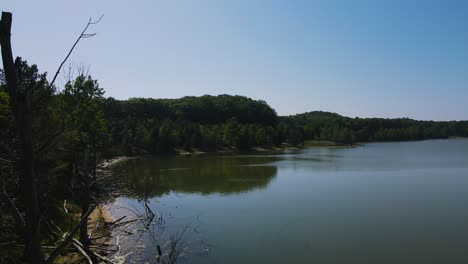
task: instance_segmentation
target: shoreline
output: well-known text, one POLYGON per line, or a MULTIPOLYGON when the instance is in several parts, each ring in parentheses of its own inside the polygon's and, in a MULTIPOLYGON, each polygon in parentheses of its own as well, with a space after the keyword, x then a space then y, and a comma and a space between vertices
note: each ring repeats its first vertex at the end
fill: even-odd
MULTIPOLYGON (((100 202, 89 216, 88 221, 88 235, 92 240, 94 236, 96 242, 100 244, 109 246, 112 240, 112 234, 111 236, 112 230, 106 227, 114 221, 112 217, 109 208, 100 202), (100 237, 97 240, 96 237, 100 237)), ((101 252, 97 251, 96 253, 102 255, 106 255, 101 252)))
POLYGON ((292 150, 313 149, 325 148, 323 149, 347 148, 360 147, 364 145, 361 143, 354 143, 347 145, 343 144, 327 145, 312 145, 308 146, 282 147, 276 147, 266 148, 258 146, 251 148, 247 150, 240 150, 235 147, 228 147, 214 151, 203 151, 195 150, 191 151, 179 149, 175 149, 174 153, 161 154, 138 156, 133 157, 138 158, 148 156, 170 155, 181 156, 199 155, 210 154, 230 154, 234 153, 245 154, 260 152, 275 152, 292 150))
MULTIPOLYGON (((116 167, 121 164, 129 160, 136 159, 144 156, 129 157, 131 156, 118 156, 114 158, 105 159, 98 163, 96 167, 96 171, 98 175, 98 178, 101 178, 109 176, 116 167)), ((89 217, 89 221, 88 225, 93 222, 101 221, 106 224, 112 223, 114 221, 109 209, 107 206, 105 206, 107 198, 100 198, 104 201, 99 201, 96 207, 90 215, 89 217)), ((108 194, 103 194, 106 195, 108 194)))
MULTIPOLYGON (((87 229, 89 238, 96 244, 104 247, 108 247, 112 246, 113 236, 113 229, 114 219, 111 213, 110 207, 108 202, 111 197, 107 192, 103 192, 101 198, 99 198, 95 209, 91 213, 88 218, 88 224, 87 229)), ((97 164, 96 169, 99 178, 112 177, 112 172, 116 167, 125 162, 132 159, 138 158, 139 157, 117 156, 116 158, 104 159, 97 164)), ((98 247, 90 247, 90 250, 97 256, 105 258, 109 255, 109 251, 98 247)), ((107 263, 102 259, 100 259, 98 263, 107 263)))
POLYGON ((321 140, 311 140, 305 141, 303 146, 290 146, 284 143, 280 146, 268 147, 255 146, 246 150, 241 150, 233 146, 228 146, 216 149, 215 151, 202 150, 195 148, 191 150, 187 150, 180 148, 176 148, 171 152, 165 153, 147 154, 131 156, 118 156, 114 158, 108 159, 98 165, 98 169, 106 171, 106 170, 111 169, 122 162, 133 159, 137 159, 145 157, 158 156, 183 156, 213 154, 232 154, 236 153, 241 154, 246 154, 260 152, 268 152, 309 149, 326 149, 349 148, 363 147, 364 145, 374 143, 387 143, 410 142, 415 142, 431 140, 445 140, 468 139, 468 137, 448 137, 450 138, 438 139, 405 140, 395 141, 380 141, 358 142, 348 144, 344 144, 331 141, 321 140))

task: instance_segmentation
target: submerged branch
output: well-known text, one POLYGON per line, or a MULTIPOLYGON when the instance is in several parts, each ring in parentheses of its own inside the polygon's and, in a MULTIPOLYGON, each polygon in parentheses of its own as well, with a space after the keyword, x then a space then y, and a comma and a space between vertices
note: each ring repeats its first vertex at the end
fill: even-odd
POLYGON ((67 236, 62 242, 51 254, 47 260, 47 263, 53 263, 53 262, 63 248, 70 243, 70 242, 75 234, 79 229, 82 224, 96 207, 96 205, 95 205, 91 207, 90 207, 87 212, 83 215, 80 221, 70 232, 67 236))
POLYGON ((77 240, 73 238, 72 240, 72 244, 85 259, 87 260, 88 264, 93 264, 93 262, 90 257, 83 248, 83 245, 77 240))

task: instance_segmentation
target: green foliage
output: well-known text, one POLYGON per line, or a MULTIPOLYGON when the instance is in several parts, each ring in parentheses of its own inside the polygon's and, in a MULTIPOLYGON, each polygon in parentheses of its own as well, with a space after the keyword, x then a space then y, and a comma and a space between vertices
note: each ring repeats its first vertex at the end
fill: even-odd
POLYGON ((177 132, 172 121, 168 119, 167 119, 165 120, 164 120, 159 130, 158 149, 157 147, 158 152, 173 152, 173 148, 177 145, 178 137, 177 139, 178 135, 177 132))
POLYGON ((11 110, 9 102, 9 97, 7 93, 5 92, 0 91, 0 128, 2 128, 0 132, 1 133, 7 128, 11 118, 11 110))
POLYGON ((300 129, 296 127, 293 127, 289 129, 286 135, 286 140, 289 145, 294 146, 298 146, 302 144, 303 142, 303 134, 300 129))
POLYGON ((261 127, 276 125, 277 116, 275 111, 263 101, 256 101, 246 97, 225 95, 213 96, 206 95, 199 97, 185 97, 178 99, 167 99, 133 98, 121 101, 110 98, 100 100, 100 106, 103 111, 109 133, 109 148, 112 148, 112 152, 133 155, 145 153, 169 153, 181 148, 189 151, 196 149, 207 151, 212 151, 224 147, 235 147, 245 150, 257 145, 275 145, 275 131, 271 128, 267 129, 268 133, 263 133, 257 138, 257 130, 261 127))
POLYGON ((228 119, 224 126, 223 132, 223 136, 222 138, 224 143, 231 146, 237 146, 239 143, 239 138, 240 128, 236 118, 231 118, 229 119, 228 119))
MULTIPOLYGON (((332 141, 338 144, 351 144, 355 142, 408 140, 418 140, 432 138, 446 138, 452 136, 468 136, 467 122, 444 122, 416 121, 405 118, 399 119, 383 119, 373 118, 365 119, 344 117, 337 114, 319 111, 278 118, 276 112, 263 101, 240 96, 221 95, 217 96, 206 95, 198 97, 191 96, 175 99, 132 98, 127 100, 119 100, 103 97, 103 91, 96 81, 87 76, 79 76, 72 82, 67 83, 62 93, 56 94, 54 90, 40 89, 32 89, 31 86, 45 87, 45 74, 39 74, 35 65, 29 67, 25 62, 17 61, 23 79, 22 86, 27 90, 34 90, 37 98, 44 101, 42 109, 37 118, 42 125, 38 132, 48 134, 57 129, 57 123, 64 122, 64 126, 73 131, 68 138, 68 144, 84 146, 89 149, 95 143, 103 156, 171 153, 177 149, 211 151, 226 147, 235 147, 241 150, 248 150, 255 146, 272 147, 286 143, 291 146, 302 146, 305 140, 313 140, 332 141), (49 123, 51 128, 45 129, 44 123, 49 123), (49 117, 58 122, 46 122, 49 117)), ((0 112, 5 107, 6 98, 0 94, 0 112)), ((0 113, 0 124, 6 120, 0 113)))
POLYGON ((104 93, 103 89, 99 87, 98 83, 89 76, 79 75, 73 82, 69 81, 65 86, 64 91, 60 94, 61 106, 61 111, 67 113, 66 118, 66 125, 71 128, 75 129, 79 132, 84 134, 80 136, 89 138, 89 134, 103 132, 105 127, 103 117, 103 113, 98 104, 98 100, 101 100, 104 93))
POLYGON ((111 153, 133 155, 145 153, 171 153, 176 149, 213 151, 226 147, 236 147, 241 150, 248 150, 257 146, 267 147, 278 146, 285 143, 291 146, 302 146, 305 140, 333 141, 340 145, 347 145, 357 142, 406 140, 417 140, 433 138, 446 138, 450 136, 468 136, 467 122, 444 122, 416 121, 405 118, 399 119, 385 119, 373 118, 365 119, 344 117, 337 114, 318 111, 284 117, 277 117, 275 111, 263 101, 256 101, 246 97, 225 95, 213 96, 206 95, 198 97, 185 97, 178 99, 133 98, 121 101, 110 98, 100 100, 100 106, 103 111, 109 133, 111 153))
POLYGON ((390 119, 376 118, 365 118, 367 119, 345 117, 334 113, 323 112, 317 111, 285 117, 281 117, 280 121, 288 124, 293 127, 300 128, 303 132, 304 140, 328 140, 343 144, 350 144, 354 142, 387 141, 404 141, 409 140, 440 139, 447 138, 451 136, 460 136, 464 137, 468 136, 467 130, 468 126, 468 121, 451 121, 445 122, 423 121, 412 120, 407 118, 390 119))

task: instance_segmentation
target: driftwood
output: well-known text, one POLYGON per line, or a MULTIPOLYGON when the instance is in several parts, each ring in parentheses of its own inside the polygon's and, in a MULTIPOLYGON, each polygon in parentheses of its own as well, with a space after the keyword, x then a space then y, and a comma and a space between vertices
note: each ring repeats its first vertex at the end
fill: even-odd
POLYGON ((90 257, 83 248, 83 245, 77 240, 73 238, 72 240, 72 244, 85 259, 87 260, 88 264, 93 264, 93 262, 90 257))
MULTIPOLYGON (((87 260, 91 260, 90 256, 87 254, 82 243, 77 240, 78 239, 73 238, 72 241, 74 245, 87 260)), ((95 257, 98 258, 103 261, 110 264, 114 264, 113 262, 106 258, 102 256, 95 252, 90 251, 89 253, 95 257)))
POLYGON ((68 214, 69 213, 66 207, 66 203, 67 203, 65 199, 64 201, 63 208, 66 214, 67 213, 68 214))
POLYGON ((110 226, 112 226, 119 222, 123 219, 127 217, 125 216, 122 217, 108 224, 110 226))
POLYGON ((66 245, 72 241, 73 237, 75 234, 79 229, 83 222, 88 218, 91 213, 96 207, 96 205, 95 205, 88 209, 88 210, 82 217, 80 221, 70 232, 60 245, 52 252, 47 260, 47 263, 52 263, 59 254, 62 249, 65 248, 66 245))
POLYGON ((97 222, 95 226, 91 231, 88 236, 88 239, 91 239, 92 236, 99 226, 100 222, 97 222))
POLYGON ((106 258, 98 254, 99 253, 92 252, 92 254, 103 261, 105 261, 105 262, 110 264, 114 264, 115 263, 106 258))

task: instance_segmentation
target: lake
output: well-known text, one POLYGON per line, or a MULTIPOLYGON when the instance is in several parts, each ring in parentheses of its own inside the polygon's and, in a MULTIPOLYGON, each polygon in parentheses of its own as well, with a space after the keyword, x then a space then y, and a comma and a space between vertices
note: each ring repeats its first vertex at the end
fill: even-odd
POLYGON ((108 204, 115 220, 125 215, 129 218, 151 211, 156 215, 151 221, 139 221, 127 226, 125 235, 119 236, 120 254, 126 256, 127 261, 155 263, 156 245, 160 243, 165 259, 171 250, 170 241, 179 254, 178 263, 404 263, 468 263, 468 140, 463 139, 389 143, 373 143, 354 148, 315 149, 236 155, 206 155, 179 157, 153 157, 130 160, 115 171, 115 180, 125 192, 108 204))

